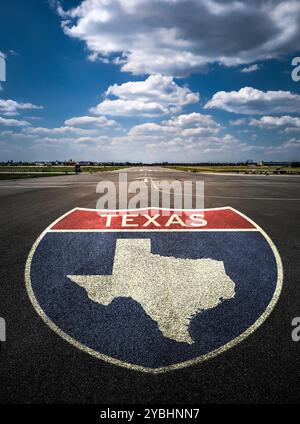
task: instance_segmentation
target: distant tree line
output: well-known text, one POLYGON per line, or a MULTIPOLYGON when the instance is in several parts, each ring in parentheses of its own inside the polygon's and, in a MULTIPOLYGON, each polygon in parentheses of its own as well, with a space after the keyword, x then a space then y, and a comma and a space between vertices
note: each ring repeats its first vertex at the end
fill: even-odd
MULTIPOLYGON (((107 162, 85 161, 75 161, 71 160, 67 161, 60 161, 36 161, 32 162, 26 161, 12 161, 0 162, 1 167, 2 166, 68 166, 68 165, 72 166, 76 163, 78 163, 82 166, 126 166, 130 167, 139 166, 215 166, 237 166, 254 165, 256 164, 248 161, 242 162, 192 162, 155 162, 151 163, 137 162, 107 162)), ((262 162, 263 165, 268 166, 290 166, 294 168, 300 167, 300 162, 274 162, 262 162)))

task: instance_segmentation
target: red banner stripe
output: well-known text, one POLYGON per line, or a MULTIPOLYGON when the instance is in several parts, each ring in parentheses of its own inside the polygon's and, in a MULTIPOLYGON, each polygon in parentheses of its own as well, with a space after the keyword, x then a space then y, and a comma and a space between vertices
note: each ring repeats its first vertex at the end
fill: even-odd
POLYGON ((51 227, 51 230, 124 230, 128 231, 133 230, 160 230, 211 229, 209 230, 218 229, 254 229, 256 228, 248 219, 231 209, 222 209, 199 211, 169 211, 157 209, 153 209, 134 211, 121 211, 109 212, 93 210, 84 210, 76 209, 61 219, 51 227))

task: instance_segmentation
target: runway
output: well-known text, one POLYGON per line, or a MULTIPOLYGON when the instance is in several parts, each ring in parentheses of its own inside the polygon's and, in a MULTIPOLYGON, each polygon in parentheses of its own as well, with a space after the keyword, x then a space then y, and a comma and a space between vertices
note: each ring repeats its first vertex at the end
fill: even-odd
POLYGON ((96 192, 96 186, 100 181, 109 180, 118 184, 119 172, 73 175, 0 182, 0 192, 1 206, 0 217, 1 227, 0 314, 7 322, 7 342, 3 343, 0 355, 0 378, 1 382, 0 403, 172 403, 283 403, 299 402, 300 344, 292 341, 292 319, 300 315, 299 262, 300 236, 300 176, 270 176, 198 174, 156 167, 138 167, 127 169, 128 181, 147 180, 149 186, 160 180, 204 181, 204 208, 218 208, 230 206, 250 218, 266 232, 275 244, 281 257, 284 273, 283 289, 279 301, 270 316, 254 333, 237 345, 218 356, 199 364, 165 374, 151 375, 122 368, 96 359, 66 342, 45 325, 32 306, 25 289, 24 274, 25 263, 32 245, 45 228, 65 213, 77 207, 95 209, 99 196, 96 192))

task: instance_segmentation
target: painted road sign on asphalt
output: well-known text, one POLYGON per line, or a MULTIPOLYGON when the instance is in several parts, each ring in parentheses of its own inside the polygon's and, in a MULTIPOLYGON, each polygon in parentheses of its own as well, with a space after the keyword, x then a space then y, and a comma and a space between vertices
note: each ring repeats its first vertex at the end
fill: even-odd
POLYGON ((266 233, 251 220, 239 212, 229 207, 213 209, 182 211, 155 209, 115 211, 101 211, 77 208, 69 212, 49 226, 36 241, 28 257, 25 274, 28 293, 34 307, 49 327, 74 346, 102 360, 139 371, 159 373, 195 364, 220 354, 240 342, 256 330, 270 314, 280 295, 283 275, 280 257, 275 246, 266 233))

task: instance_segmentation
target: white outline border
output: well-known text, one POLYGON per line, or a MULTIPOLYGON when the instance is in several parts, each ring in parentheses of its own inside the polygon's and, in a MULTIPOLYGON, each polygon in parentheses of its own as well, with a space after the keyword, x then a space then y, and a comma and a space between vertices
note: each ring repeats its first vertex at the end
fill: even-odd
MULTIPOLYGON (((239 343, 245 339, 251 334, 266 320, 273 310, 280 296, 283 283, 283 268, 281 258, 275 245, 266 233, 252 220, 237 210, 231 207, 222 207, 218 208, 204 209, 204 213, 207 210, 220 210, 229 209, 243 217, 256 227, 255 231, 260 231, 269 244, 273 252, 277 266, 277 284, 272 299, 261 316, 244 332, 237 337, 221 347, 206 354, 190 360, 179 363, 158 368, 150 368, 128 363, 100 353, 88 347, 74 339, 59 328, 45 313, 39 304, 34 294, 31 283, 31 265, 34 254, 40 242, 55 224, 68 215, 77 210, 98 211, 95 209, 75 208, 63 215, 48 226, 37 239, 33 245, 28 256, 25 267, 25 280, 27 293, 34 308, 46 324, 57 334, 73 346, 97 358, 112 364, 120 366, 124 368, 151 374, 158 374, 180 369, 193 365, 198 364, 206 360, 214 357, 226 351, 239 343)), ((163 208, 149 207, 149 208, 121 210, 102 210, 108 212, 145 211, 151 209, 164 210, 163 208)), ((191 209, 180 209, 182 211, 196 211, 191 209)), ((150 231, 160 232, 163 230, 156 230, 154 229, 150 231)), ((183 230, 166 230, 169 231, 185 231, 183 230)), ((166 209, 172 211, 176 211, 177 209, 166 209)), ((227 229, 223 231, 231 231, 233 230, 227 229)), ((128 231, 134 231, 129 228, 128 231)), ((76 232, 79 230, 70 230, 76 232)), ((141 230, 145 232, 150 230, 141 230)), ((59 232, 57 229, 55 232, 59 232)), ((88 232, 94 232, 93 230, 88 232)))

